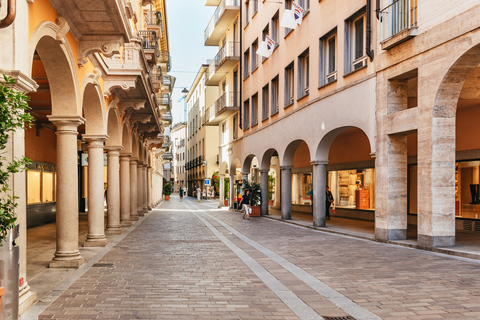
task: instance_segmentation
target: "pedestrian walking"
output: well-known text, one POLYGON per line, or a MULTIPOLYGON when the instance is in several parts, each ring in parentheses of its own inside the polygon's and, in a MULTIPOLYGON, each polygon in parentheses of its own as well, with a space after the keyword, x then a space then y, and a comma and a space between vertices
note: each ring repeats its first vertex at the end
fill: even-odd
POLYGON ((180 201, 181 199, 182 201, 183 197, 184 192, 183 187, 180 187, 179 193, 180 197, 180 201))
POLYGON ((197 197, 197 201, 200 202, 201 194, 201 190, 199 186, 197 186, 196 193, 197 197))
POLYGON ((330 206, 334 203, 334 199, 332 194, 329 190, 329 188, 330 187, 326 186, 326 219, 329 220, 330 220, 330 206))
POLYGON ((242 206, 244 210, 244 213, 242 218, 245 219, 245 216, 249 221, 250 209, 250 201, 249 190, 245 188, 244 193, 242 199, 242 206))

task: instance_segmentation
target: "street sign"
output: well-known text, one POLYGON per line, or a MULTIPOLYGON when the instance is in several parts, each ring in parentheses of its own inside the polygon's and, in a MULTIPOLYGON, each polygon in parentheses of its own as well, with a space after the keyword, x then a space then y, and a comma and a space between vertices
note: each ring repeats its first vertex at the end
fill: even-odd
POLYGON ((205 179, 205 186, 210 186, 211 184, 210 183, 210 179, 205 179))

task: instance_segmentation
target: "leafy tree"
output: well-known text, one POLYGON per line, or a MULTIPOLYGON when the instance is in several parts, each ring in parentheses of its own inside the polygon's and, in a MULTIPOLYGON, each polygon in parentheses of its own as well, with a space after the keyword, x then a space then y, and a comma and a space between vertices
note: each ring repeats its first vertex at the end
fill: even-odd
POLYGON ((169 181, 168 183, 164 184, 163 190, 163 194, 166 195, 171 195, 172 191, 172 185, 169 181))
POLYGON ((33 116, 25 112, 30 109, 27 102, 28 98, 24 92, 17 92, 12 88, 16 81, 10 77, 3 75, 3 80, 0 78, 0 187, 1 193, 0 200, 0 242, 5 239, 7 231, 15 227, 16 217, 15 209, 18 205, 16 202, 17 196, 13 196, 9 193, 10 189, 8 181, 12 174, 23 171, 30 161, 27 157, 15 158, 10 163, 5 155, 4 157, 6 147, 11 134, 17 130, 24 130, 32 125, 34 120, 33 116))
POLYGON ((243 183, 243 190, 248 189, 250 193, 249 192, 250 198, 250 204, 253 206, 260 206, 261 202, 261 189, 259 184, 252 180, 250 183, 246 180, 244 178, 243 183))

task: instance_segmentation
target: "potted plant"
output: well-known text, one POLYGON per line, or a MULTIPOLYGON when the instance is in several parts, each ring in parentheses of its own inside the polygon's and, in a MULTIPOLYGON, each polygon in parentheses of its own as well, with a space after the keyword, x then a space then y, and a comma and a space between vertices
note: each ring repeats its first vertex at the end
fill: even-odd
POLYGON ((163 188, 164 199, 167 201, 170 199, 170 196, 172 192, 172 186, 170 182, 169 182, 165 184, 163 188))
POLYGON ((243 180, 243 190, 248 189, 249 191, 250 199, 250 203, 252 210, 250 216, 261 216, 260 203, 261 205, 261 189, 259 184, 254 182, 253 179, 250 183, 246 180, 243 180))
MULTIPOLYGON (((12 88, 16 81, 10 77, 3 75, 3 79, 0 79, 0 179, 0 188, 2 195, 0 198, 0 246, 0 250, 8 250, 5 241, 6 237, 11 235, 13 228, 17 227, 15 223, 17 219, 15 209, 18 205, 16 202, 17 196, 11 194, 11 190, 9 186, 9 179, 13 173, 21 172, 25 169, 25 165, 29 164, 30 160, 25 157, 16 158, 9 162, 4 154, 10 151, 6 151, 7 143, 12 133, 18 130, 24 130, 32 125, 35 118, 25 111, 30 109, 27 102, 28 98, 24 92, 17 92, 12 88)), ((8 267, 4 261, 0 261, 0 265, 4 268, 8 267)), ((0 295, 4 294, 5 290, 2 286, 0 289, 0 295)), ((12 314, 17 314, 19 310, 12 310, 12 314)), ((5 274, 6 270, 0 270, 1 273, 5 274)), ((18 304, 10 307, 18 308, 18 304)), ((16 268, 19 268, 17 263, 16 268)))
POLYGON ((268 202, 269 206, 273 206, 274 204, 275 185, 275 178, 272 173, 269 175, 268 176, 268 202))
POLYGON ((224 204, 225 206, 229 206, 229 194, 230 182, 229 178, 225 178, 224 181, 224 204))

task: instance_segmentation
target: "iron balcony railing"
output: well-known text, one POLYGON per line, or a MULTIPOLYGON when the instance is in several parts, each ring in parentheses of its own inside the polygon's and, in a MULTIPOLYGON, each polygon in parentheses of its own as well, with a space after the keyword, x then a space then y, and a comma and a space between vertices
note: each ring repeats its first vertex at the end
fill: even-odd
POLYGON ((157 104, 159 105, 168 106, 170 105, 171 100, 169 95, 161 95, 161 94, 156 96, 157 100, 157 104))
POLYGON ((207 26, 207 27, 204 32, 204 41, 206 41, 211 34, 216 25, 218 21, 222 16, 225 11, 225 7, 230 6, 240 6, 240 0, 222 0, 215 11, 207 26))
POLYGON ((158 82, 160 81, 161 82, 164 76, 163 76, 161 68, 159 66, 155 66, 157 67, 152 68, 150 72, 151 77, 153 81, 158 82))
POLYGON ((224 109, 224 108, 231 107, 238 107, 238 103, 237 103, 239 95, 239 93, 229 92, 225 92, 220 98, 216 100, 215 105, 215 112, 218 113, 224 109))
POLYGON ((142 45, 145 50, 155 50, 155 53, 158 58, 160 56, 160 52, 156 33, 155 31, 147 30, 142 30, 138 32, 140 33, 139 34, 142 39, 142 45))
POLYGON ((173 158, 172 154, 171 152, 167 152, 169 153, 165 153, 163 156, 163 159, 166 160, 172 160, 173 158))
POLYGON ((208 68, 206 72, 207 74, 206 76, 208 80, 224 62, 228 59, 240 59, 240 42, 227 41, 221 48, 215 57, 210 63, 208 68))
POLYGON ((163 19, 162 15, 160 11, 148 11, 145 15, 146 21, 148 24, 149 25, 156 25, 164 27, 163 26, 163 19))
POLYGON ((402 31, 416 27, 417 23, 417 0, 395 0, 395 1, 380 11, 380 42, 383 43, 402 31))
POLYGON ((163 50, 159 51, 157 55, 159 64, 160 63, 165 63, 167 66, 167 71, 168 73, 171 69, 171 61, 169 51, 163 50))

